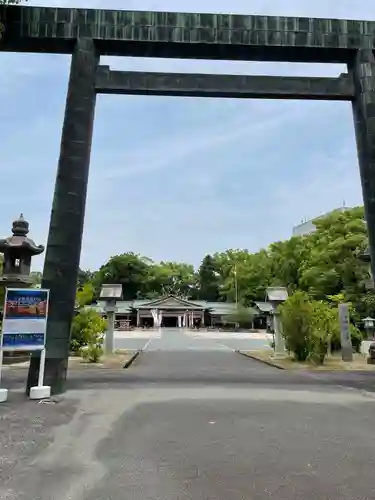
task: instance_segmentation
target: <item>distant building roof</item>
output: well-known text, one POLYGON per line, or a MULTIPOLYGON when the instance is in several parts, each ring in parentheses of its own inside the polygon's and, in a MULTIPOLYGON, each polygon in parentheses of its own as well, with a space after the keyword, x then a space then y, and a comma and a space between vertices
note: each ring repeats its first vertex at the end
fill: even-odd
POLYGON ((268 288, 267 289, 267 295, 268 301, 273 302, 282 302, 288 299, 288 292, 286 288, 284 287, 270 287, 268 288))
POLYGON ((301 236, 310 234, 316 231, 316 226, 314 222, 317 220, 332 214, 336 212, 343 212, 350 209, 350 207, 344 206, 337 208, 315 218, 303 221, 302 223, 293 227, 292 236, 301 236))
POLYGON ((269 302, 255 302, 256 307, 262 312, 267 313, 269 313, 273 311, 273 305, 269 302))
MULTIPOLYGON (((219 316, 234 314, 238 307, 236 303, 199 301, 182 299, 171 295, 172 296, 162 297, 152 300, 146 299, 130 301, 117 301, 116 304, 118 314, 130 314, 137 309, 151 309, 164 308, 170 310, 177 309, 198 310, 209 310, 211 314, 219 316)), ((95 304, 87 306, 85 308, 92 309, 101 314, 105 314, 105 301, 100 300, 95 304)), ((259 312, 254 308, 247 308, 248 311, 255 315, 259 312)))
POLYGON ((122 285, 120 284, 103 284, 100 293, 100 298, 104 300, 109 299, 116 299, 120 300, 122 297, 122 285))

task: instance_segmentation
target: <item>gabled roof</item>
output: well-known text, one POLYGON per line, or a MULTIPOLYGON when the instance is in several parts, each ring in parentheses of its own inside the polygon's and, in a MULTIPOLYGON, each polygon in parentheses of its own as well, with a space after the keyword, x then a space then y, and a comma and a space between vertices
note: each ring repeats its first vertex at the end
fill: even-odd
POLYGON ((273 311, 273 307, 271 303, 269 302, 255 302, 256 307, 262 312, 268 312, 268 313, 273 311))
POLYGON ((165 297, 159 298, 155 300, 149 301, 141 301, 144 303, 137 305, 133 304, 133 307, 149 309, 156 308, 181 309, 182 308, 188 309, 190 308, 197 309, 205 309, 207 306, 198 303, 193 301, 190 301, 171 295, 165 297))
MULTIPOLYGON (((208 310, 212 315, 223 316, 236 313, 237 307, 236 303, 220 302, 210 302, 199 300, 194 301, 184 299, 171 295, 152 300, 147 299, 130 301, 116 301, 117 314, 130 314, 137 309, 154 309, 185 310, 208 310)), ((250 307, 246 309, 255 315, 260 311, 264 312, 268 312, 272 311, 272 304, 265 302, 256 302, 257 310, 250 307)), ((86 307, 94 310, 102 314, 105 312, 105 301, 98 301, 97 303, 86 307)))
MULTIPOLYGON (((118 301, 116 302, 117 312, 119 314, 130 314, 132 311, 132 301, 118 301)), ((85 308, 92 309, 101 314, 105 313, 105 301, 98 301, 98 303, 93 305, 86 306, 85 308)))

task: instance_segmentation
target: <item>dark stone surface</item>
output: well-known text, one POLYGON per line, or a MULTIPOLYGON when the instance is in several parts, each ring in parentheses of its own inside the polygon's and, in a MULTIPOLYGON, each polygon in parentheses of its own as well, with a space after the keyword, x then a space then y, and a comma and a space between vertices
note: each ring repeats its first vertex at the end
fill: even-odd
POLYGON ((360 171, 364 204, 370 247, 369 247, 372 264, 372 276, 374 282, 375 270, 374 266, 375 262, 375 59, 372 49, 360 49, 354 60, 350 63, 349 67, 353 75, 356 96, 353 102, 353 112, 357 146, 360 171))
POLYGON ((352 49, 374 46, 375 23, 370 21, 357 21, 292 17, 221 14, 77 9, 46 7, 11 7, 6 10, 6 34, 1 46, 7 50, 70 52, 73 40, 78 37, 91 37, 96 39, 102 53, 110 55, 133 55, 153 57, 183 57, 224 59, 347 62, 352 49))
MULTIPOLYGON (((96 98, 95 81, 98 59, 93 40, 87 39, 78 39, 73 53, 65 114, 62 135, 61 149, 57 174, 43 275, 42 287, 50 290, 49 315, 47 329, 47 357, 45 377, 46 384, 51 385, 53 394, 63 390, 66 373, 66 359, 68 355, 71 323, 74 311, 77 278, 81 249, 91 148, 94 115, 96 98)), ((39 363, 39 355, 35 354, 32 360, 28 386, 36 380, 39 363)))
POLYGON ((193 96, 206 97, 288 99, 341 100, 352 100, 354 95, 354 87, 352 79, 347 75, 343 75, 338 78, 310 77, 288 77, 266 76, 231 75, 203 74, 143 72, 111 71, 108 66, 100 66, 98 70, 96 88, 98 93, 113 94, 152 95, 175 96, 193 96))

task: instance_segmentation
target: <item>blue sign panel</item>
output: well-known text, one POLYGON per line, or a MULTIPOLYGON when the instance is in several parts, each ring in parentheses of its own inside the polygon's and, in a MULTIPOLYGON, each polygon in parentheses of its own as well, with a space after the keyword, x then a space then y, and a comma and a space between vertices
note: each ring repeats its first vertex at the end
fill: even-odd
POLYGON ((2 348, 5 350, 32 350, 43 349, 45 346, 45 337, 48 313, 48 309, 49 291, 41 289, 6 289, 2 329, 2 348))

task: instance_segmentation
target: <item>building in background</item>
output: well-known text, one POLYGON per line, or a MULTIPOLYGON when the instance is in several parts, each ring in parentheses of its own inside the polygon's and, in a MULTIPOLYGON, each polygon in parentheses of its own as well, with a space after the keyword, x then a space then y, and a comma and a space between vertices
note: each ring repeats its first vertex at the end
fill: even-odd
MULTIPOLYGON (((231 323, 238 312, 238 306, 236 303, 220 302, 211 302, 196 300, 185 299, 171 295, 152 300, 116 301, 117 311, 115 317, 116 325, 117 329, 127 329, 131 327, 153 327, 156 315, 160 318, 162 327, 180 327, 184 328, 215 327, 220 327, 227 323, 231 323)), ((267 303, 257 302, 254 307, 241 308, 242 312, 247 311, 253 328, 260 329, 265 329, 267 316, 270 310, 267 303)), ((91 309, 104 316, 106 315, 104 304, 101 300, 96 303, 85 307, 91 309)))
POLYGON ((292 236, 301 236, 310 234, 314 232, 315 232, 316 228, 314 221, 332 214, 332 213, 339 212, 343 212, 350 209, 350 208, 345 206, 345 204, 341 207, 333 210, 322 215, 309 220, 305 220, 300 224, 296 226, 293 227, 293 231, 292 236))

